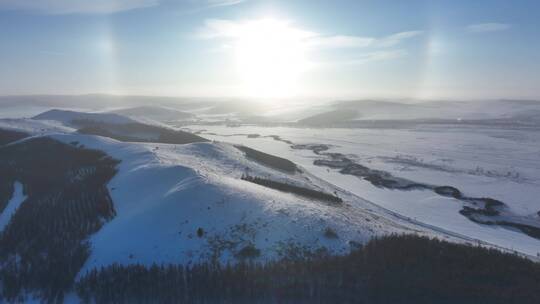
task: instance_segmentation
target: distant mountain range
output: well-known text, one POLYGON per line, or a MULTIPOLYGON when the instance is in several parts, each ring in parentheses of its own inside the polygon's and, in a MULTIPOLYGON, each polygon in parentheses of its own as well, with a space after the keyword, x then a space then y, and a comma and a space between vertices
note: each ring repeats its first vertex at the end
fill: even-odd
POLYGON ((71 96, 47 96, 0 96, 0 105, 6 113, 13 112, 22 117, 25 109, 29 112, 29 116, 37 111, 55 108, 96 113, 120 114, 138 121, 166 123, 177 122, 211 123, 280 124, 297 124, 307 126, 334 126, 343 124, 353 128, 358 120, 360 128, 367 121, 423 121, 424 123, 442 121, 492 121, 496 120, 519 123, 540 123, 540 101, 522 100, 447 101, 352 100, 320 102, 322 101, 292 100, 260 103, 256 100, 204 98, 191 98, 132 96, 91 95, 71 96))
POLYGON ((406 123, 414 123, 418 122, 429 123, 458 122, 497 123, 503 122, 510 123, 540 123, 540 101, 513 101, 509 100, 460 102, 452 101, 437 101, 417 103, 404 103, 366 100, 368 101, 352 101, 334 102, 320 109, 321 113, 299 119, 298 123, 302 125, 319 126, 346 125, 351 127, 358 126, 365 126, 367 122, 380 122, 400 121, 406 123))

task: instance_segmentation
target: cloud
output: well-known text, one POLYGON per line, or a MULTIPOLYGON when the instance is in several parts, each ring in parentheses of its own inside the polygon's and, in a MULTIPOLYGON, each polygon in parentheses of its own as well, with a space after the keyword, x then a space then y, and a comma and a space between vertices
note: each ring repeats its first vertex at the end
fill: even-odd
POLYGON ((397 45, 403 41, 404 40, 419 36, 419 35, 423 34, 423 31, 407 31, 405 32, 401 32, 394 34, 391 35, 378 40, 376 44, 380 47, 389 47, 397 45))
POLYGON ((344 66, 351 66, 365 64, 371 62, 390 60, 402 58, 408 55, 407 51, 400 49, 395 50, 385 50, 370 52, 359 54, 357 54, 354 58, 346 60, 323 63, 322 65, 331 66, 337 66, 335 65, 344 66))
POLYGON ((246 20, 239 21, 220 19, 207 19, 202 27, 195 33, 194 38, 215 41, 219 47, 213 47, 210 52, 227 52, 236 50, 235 44, 242 46, 245 41, 257 41, 261 39, 265 41, 276 41, 280 44, 293 45, 299 49, 306 62, 306 66, 322 68, 337 66, 355 66, 373 62, 392 60, 408 56, 408 52, 400 46, 404 41, 422 35, 424 31, 404 31, 380 37, 375 37, 348 35, 328 35, 300 28, 290 21, 270 19, 246 20), (344 51, 334 51, 338 49, 344 51))
POLYGON ((246 0, 206 0, 206 7, 210 8, 213 7, 229 6, 239 4, 245 1, 246 0))
POLYGON ((496 32, 501 31, 508 30, 511 26, 510 24, 500 23, 482 23, 478 24, 472 24, 467 26, 466 28, 469 32, 474 33, 496 32))
POLYGON ((373 44, 376 39, 369 37, 352 36, 340 35, 336 35, 334 36, 318 36, 313 38, 309 43, 312 47, 340 48, 359 48, 366 47, 373 44))
POLYGON ((196 32, 195 37, 202 39, 229 38, 238 37, 241 25, 235 22, 227 20, 217 19, 206 19, 203 27, 196 32))
POLYGON ((290 26, 290 22, 286 21, 270 19, 251 20, 240 22, 230 20, 216 19, 206 19, 204 26, 195 33, 195 37, 201 39, 235 39, 243 36, 247 34, 259 34, 255 31, 261 31, 263 32, 270 29, 274 30, 281 31, 287 35, 299 40, 303 40, 317 36, 317 33, 312 32, 296 28, 290 26))
POLYGON ((182 15, 187 15, 197 13, 211 9, 224 7, 237 5, 247 1, 248 0, 184 0, 180 3, 181 8, 176 13, 182 15))
POLYGON ((232 39, 240 37, 246 29, 253 28, 264 28, 266 25, 282 29, 284 33, 302 41, 307 47, 314 48, 364 48, 368 47, 383 48, 393 47, 399 44, 403 41, 423 34, 423 31, 409 31, 396 33, 388 36, 379 38, 348 35, 325 35, 312 31, 301 29, 293 26, 291 22, 269 19, 238 21, 219 19, 209 19, 205 21, 204 26, 196 32, 195 37, 202 39, 232 39))
POLYGON ((396 59, 404 57, 408 54, 405 50, 391 50, 385 51, 387 50, 383 51, 379 51, 363 54, 353 61, 353 63, 360 64, 361 64, 372 61, 379 61, 383 60, 396 59))
POLYGON ((106 14, 129 10, 154 6, 159 4, 159 0, 0 0, 0 10, 20 10, 33 12, 43 14, 106 14))
POLYGON ((373 37, 351 36, 338 35, 330 36, 324 36, 320 35, 310 39, 309 44, 315 47, 338 48, 363 48, 367 47, 382 48, 392 47, 398 45, 403 41, 420 35, 424 32, 421 31, 409 31, 405 32, 402 32, 390 35, 386 37, 378 38, 373 37))

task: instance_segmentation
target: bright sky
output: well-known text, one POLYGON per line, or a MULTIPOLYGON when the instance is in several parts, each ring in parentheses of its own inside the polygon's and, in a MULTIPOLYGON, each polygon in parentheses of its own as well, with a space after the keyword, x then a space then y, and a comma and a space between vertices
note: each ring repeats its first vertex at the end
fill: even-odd
POLYGON ((540 98, 540 1, 456 0, 439 1, 285 0, 281 1, 227 0, 0 0, 0 95, 21 94, 74 94, 99 93, 218 97, 259 97, 264 98, 297 97, 348 98, 383 97, 475 99, 482 98, 540 98))

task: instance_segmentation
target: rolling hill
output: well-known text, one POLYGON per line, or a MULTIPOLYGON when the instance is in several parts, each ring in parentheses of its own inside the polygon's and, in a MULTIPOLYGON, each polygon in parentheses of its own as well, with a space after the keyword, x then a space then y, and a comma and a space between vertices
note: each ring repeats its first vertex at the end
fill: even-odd
MULTIPOLYGON (((150 266, 155 263, 186 265, 214 262, 234 264, 248 260, 261 262, 293 257, 307 257, 324 252, 331 254, 345 254, 374 237, 397 233, 413 233, 437 237, 440 233, 399 218, 302 170, 286 171, 274 164, 287 163, 261 152, 255 153, 257 158, 249 157, 246 152, 230 144, 213 142, 197 142, 186 144, 142 143, 122 142, 106 137, 67 132, 42 133, 44 128, 37 127, 26 139, 15 141, 18 137, 11 137, 12 144, 0 148, 3 182, 0 186, 2 194, 4 233, 0 234, 0 261, 4 266, 0 271, 0 278, 6 284, 4 296, 11 300, 30 288, 35 297, 46 299, 62 299, 64 292, 69 291, 74 282, 84 277, 89 271, 116 264, 150 266), (242 177, 247 175, 275 183, 254 183, 242 177), (53 242, 46 242, 65 233, 69 233, 53 242), (271 162, 261 162, 261 157, 270 158, 271 162), (14 260, 14 256, 22 256, 22 261, 14 260), (340 197, 330 202, 326 197, 340 197), (39 150, 39 157, 31 156, 39 150)), ((18 120, 11 120, 11 127, 17 130, 18 120)), ((20 120, 20 124, 28 131, 28 121, 20 120)))

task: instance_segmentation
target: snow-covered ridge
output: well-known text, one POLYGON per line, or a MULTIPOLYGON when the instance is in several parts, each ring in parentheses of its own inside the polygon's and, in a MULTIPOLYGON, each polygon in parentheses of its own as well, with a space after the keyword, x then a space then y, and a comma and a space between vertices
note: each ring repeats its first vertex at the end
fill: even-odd
POLYGON ((376 207, 307 173, 293 175, 272 169, 247 159, 243 153, 232 145, 223 143, 198 143, 183 145, 122 143, 102 137, 62 134, 57 134, 52 137, 67 143, 76 141, 88 148, 99 149, 120 160, 119 171, 108 185, 118 215, 91 238, 92 254, 81 273, 93 268, 116 263, 182 263, 187 264, 210 259, 233 262, 238 260, 243 247, 252 246, 261 252, 255 259, 272 259, 281 257, 291 250, 299 250, 305 253, 322 248, 331 253, 343 253, 349 251, 354 244, 362 243, 374 236, 390 233, 414 232, 432 235, 436 233, 399 219, 390 215, 378 214, 376 207), (241 180, 240 176, 247 170, 253 175, 337 193, 345 202, 338 206, 267 188, 241 180), (332 231, 336 237, 328 235, 327 231, 332 231))
POLYGON ((72 125, 74 121, 83 121, 85 120, 104 123, 117 124, 134 123, 135 121, 127 117, 118 114, 112 113, 89 113, 64 110, 53 109, 40 114, 33 117, 33 119, 40 120, 53 120, 61 122, 66 125, 72 125))

